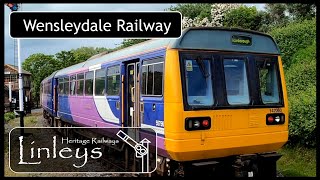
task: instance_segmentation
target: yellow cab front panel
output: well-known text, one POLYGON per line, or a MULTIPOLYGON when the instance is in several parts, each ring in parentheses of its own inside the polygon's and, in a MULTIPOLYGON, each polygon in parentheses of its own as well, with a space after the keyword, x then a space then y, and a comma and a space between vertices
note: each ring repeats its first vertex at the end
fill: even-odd
POLYGON ((164 107, 165 147, 171 159, 178 161, 188 161, 215 158, 244 154, 259 153, 275 151, 282 147, 288 141, 288 105, 287 94, 281 60, 280 56, 249 53, 223 52, 211 51, 185 51, 177 49, 168 49, 166 53, 164 88, 164 107), (236 79, 239 73, 232 69, 233 65, 238 65, 242 57, 246 63, 244 70, 248 73, 242 77, 248 77, 246 84, 247 84, 248 101, 242 106, 230 104, 231 100, 226 97, 229 93, 238 93, 231 89, 238 86, 243 87, 240 82, 226 82, 236 79), (202 86, 203 83, 207 86, 203 88, 196 88, 197 92, 209 86, 214 87, 212 91, 212 96, 206 96, 203 102, 209 102, 205 108, 193 106, 191 102, 199 102, 203 100, 192 100, 192 93, 189 86, 202 86), (208 67, 210 62, 212 67, 203 73, 204 77, 208 76, 209 72, 213 72, 212 83, 206 83, 196 82, 201 80, 194 79, 201 67, 208 67), (261 101, 265 95, 274 96, 270 93, 277 91, 278 99, 273 101, 278 103, 269 104, 261 101), (210 122, 210 128, 199 130, 192 129, 194 125, 199 127, 199 122, 207 125, 208 121, 202 122, 206 117, 210 122), (267 87, 274 82, 276 78, 278 81, 278 88, 267 87), (268 67, 272 62, 268 58, 273 59, 275 68, 268 67), (251 70, 257 67, 255 78, 251 78, 254 74, 251 70), (202 65, 197 62, 198 56, 203 61, 202 65), (195 121, 188 122, 188 118, 194 118, 195 121), (264 95, 256 90, 266 91, 264 95), (261 81, 260 84, 253 81, 261 81), (251 61, 256 61, 253 65, 251 61), (260 89, 255 89, 256 85, 260 89), (190 97, 185 97, 190 93, 190 97), (215 100, 207 101, 212 98, 215 100), (186 56, 184 60, 182 56, 186 56), (266 78, 266 82, 262 79, 266 78), (198 117, 200 121, 196 121, 198 117))

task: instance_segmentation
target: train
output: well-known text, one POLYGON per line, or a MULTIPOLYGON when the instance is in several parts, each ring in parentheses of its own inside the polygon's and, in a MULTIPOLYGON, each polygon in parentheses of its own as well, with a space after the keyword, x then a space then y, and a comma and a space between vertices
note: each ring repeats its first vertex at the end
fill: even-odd
MULTIPOLYGON (((100 54, 78 64, 56 71, 41 82, 41 99, 44 116, 52 122, 61 122, 86 127, 134 127, 151 128, 157 132, 157 175, 166 176, 187 176, 202 173, 210 173, 218 175, 275 177, 277 173, 276 164, 281 155, 277 151, 288 141, 288 100, 280 49, 273 38, 269 35, 264 33, 236 28, 214 27, 191 27, 183 30, 181 36, 175 39, 153 39, 122 49, 109 53, 100 54)), ((54 127, 62 123, 52 123, 54 127)))

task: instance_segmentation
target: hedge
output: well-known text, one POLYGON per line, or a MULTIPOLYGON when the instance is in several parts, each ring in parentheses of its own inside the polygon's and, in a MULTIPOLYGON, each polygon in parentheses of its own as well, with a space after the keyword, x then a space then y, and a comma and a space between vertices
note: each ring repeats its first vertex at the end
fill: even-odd
POLYGON ((291 61, 294 62, 289 69, 285 71, 286 81, 288 90, 289 106, 289 140, 290 144, 301 144, 314 147, 316 144, 316 55, 315 57, 316 49, 316 44, 315 42, 307 48, 302 49, 295 53, 291 61))
POLYGON ((294 62, 292 62, 292 56, 299 50, 305 48, 310 45, 315 41, 316 37, 316 19, 311 19, 313 20, 305 20, 301 22, 294 22, 290 23, 286 26, 280 28, 276 28, 272 30, 267 34, 269 34, 274 38, 278 45, 280 49, 282 55, 283 63, 285 67, 285 68, 289 68, 294 62))

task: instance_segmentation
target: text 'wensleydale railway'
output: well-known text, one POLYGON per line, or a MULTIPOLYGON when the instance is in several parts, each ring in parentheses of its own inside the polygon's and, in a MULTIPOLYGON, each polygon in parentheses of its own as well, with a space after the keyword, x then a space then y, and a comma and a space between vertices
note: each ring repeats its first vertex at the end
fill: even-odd
MULTIPOLYGON (((36 31, 40 32, 47 31, 55 32, 60 31, 65 32, 63 31, 71 32, 75 35, 77 35, 79 31, 87 32, 91 31, 92 32, 110 32, 111 30, 112 24, 101 19, 98 20, 98 22, 93 22, 88 19, 84 22, 66 22, 62 19, 58 22, 40 22, 36 19, 34 20, 30 20, 23 19, 24 25, 26 31, 36 31)), ((172 23, 160 22, 144 22, 140 19, 137 19, 133 22, 127 22, 122 19, 118 19, 116 25, 116 30, 123 32, 131 32, 138 31, 142 32, 155 31, 163 33, 165 36, 169 31, 172 23)))
POLYGON ((16 12, 10 14, 10 35, 14 38, 137 38, 179 38, 181 34, 181 14, 178 12, 71 12, 60 12, 62 13, 54 12, 16 12))

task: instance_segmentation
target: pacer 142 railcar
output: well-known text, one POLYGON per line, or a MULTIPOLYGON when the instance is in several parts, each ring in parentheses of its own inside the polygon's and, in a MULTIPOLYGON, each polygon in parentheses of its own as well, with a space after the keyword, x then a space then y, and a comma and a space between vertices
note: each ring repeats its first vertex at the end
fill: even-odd
POLYGON ((180 176, 186 176, 197 173, 211 173, 217 175, 252 176, 276 176, 276 162, 282 156, 276 153, 288 140, 288 101, 283 68, 280 56, 280 51, 273 38, 266 34, 258 32, 232 28, 213 28, 201 27, 184 29, 181 37, 176 39, 158 39, 150 40, 116 51, 97 55, 84 62, 57 71, 42 81, 42 92, 41 97, 44 116, 51 121, 53 126, 72 125, 91 127, 138 127, 153 128, 157 133, 157 173, 161 175, 180 176))

